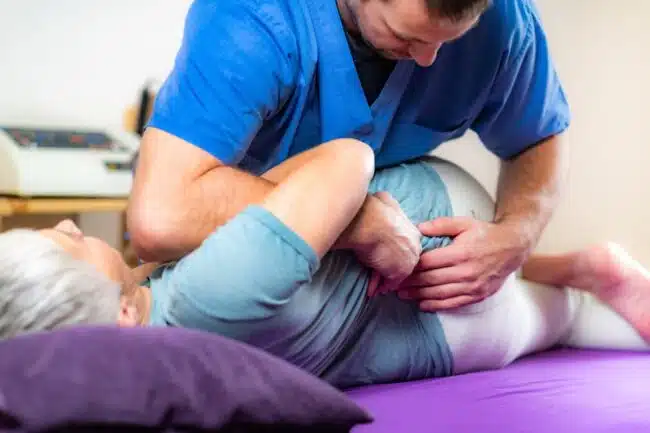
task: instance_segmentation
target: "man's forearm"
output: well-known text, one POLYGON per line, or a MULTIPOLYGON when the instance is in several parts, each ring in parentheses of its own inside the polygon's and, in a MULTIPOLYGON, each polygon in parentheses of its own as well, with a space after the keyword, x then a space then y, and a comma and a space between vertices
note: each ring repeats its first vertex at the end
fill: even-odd
POLYGON ((178 203, 174 203, 175 210, 169 214, 171 219, 167 224, 174 229, 165 234, 168 241, 161 245, 157 245, 156 251, 152 253, 157 261, 175 260, 187 254, 195 249, 218 227, 225 223, 250 204, 261 202, 275 185, 267 180, 227 166, 222 166, 211 170, 190 184, 178 203))
POLYGON ((532 249, 539 239, 559 201, 561 187, 565 179, 567 167, 566 150, 562 141, 562 137, 558 135, 545 140, 512 160, 503 162, 500 174, 497 196, 495 223, 511 226, 520 233, 523 242, 527 245, 528 249, 532 249))

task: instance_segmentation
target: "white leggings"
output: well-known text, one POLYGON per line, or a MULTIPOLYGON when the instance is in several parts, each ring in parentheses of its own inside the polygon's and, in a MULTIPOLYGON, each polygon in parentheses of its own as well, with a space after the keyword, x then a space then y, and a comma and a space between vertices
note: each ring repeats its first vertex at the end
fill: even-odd
MULTIPOLYGON (((479 303, 438 314, 454 360, 454 373, 458 374, 502 367, 527 354, 545 350, 558 345, 581 348, 648 350, 648 346, 633 328, 620 316, 588 293, 570 288, 562 289, 533 283, 513 274, 506 281, 501 290, 491 297, 479 303)), ((433 158, 431 163, 436 169, 447 187, 455 216, 472 216, 481 220, 492 221, 495 204, 487 192, 474 178, 454 164, 433 158)))

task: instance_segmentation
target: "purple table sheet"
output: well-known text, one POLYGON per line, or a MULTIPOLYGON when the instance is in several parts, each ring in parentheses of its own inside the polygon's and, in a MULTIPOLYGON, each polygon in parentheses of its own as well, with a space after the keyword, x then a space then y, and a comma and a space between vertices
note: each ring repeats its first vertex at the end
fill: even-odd
POLYGON ((373 423, 355 428, 352 433, 511 433, 596 433, 605 432, 628 433, 650 433, 650 353, 639 353, 598 351, 558 350, 523 359, 505 369, 471 374, 442 379, 366 387, 349 391, 348 395, 372 413, 375 419, 373 423))

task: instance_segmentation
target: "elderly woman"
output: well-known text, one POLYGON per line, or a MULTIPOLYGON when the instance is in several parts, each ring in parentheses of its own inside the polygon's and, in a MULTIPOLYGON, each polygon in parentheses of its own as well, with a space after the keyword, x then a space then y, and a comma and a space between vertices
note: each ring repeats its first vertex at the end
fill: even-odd
MULTIPOLYGON (((118 253, 101 240, 85 236, 68 220, 46 231, 14 230, 0 235, 0 332, 3 337, 73 325, 114 323, 124 326, 181 326, 212 332, 255 345, 341 387, 442 376, 502 367, 522 356, 556 346, 615 348, 647 350, 650 339, 650 281, 649 274, 620 250, 607 244, 560 256, 533 256, 523 268, 524 280, 512 274, 498 294, 471 306, 435 313, 423 312, 416 299, 405 299, 396 292, 373 296, 377 284, 370 270, 357 261, 353 253, 335 245, 363 217, 362 206, 367 199, 403 213, 415 224, 443 216, 462 215, 491 220, 493 205, 487 194, 470 176, 452 164, 436 160, 422 160, 374 172, 373 153, 365 144, 351 140, 337 140, 307 152, 266 173, 277 185, 261 203, 249 207, 211 234, 198 249, 176 262, 158 266, 146 277, 128 268, 118 253)), ((450 239, 422 237, 423 251, 449 244, 450 239)))

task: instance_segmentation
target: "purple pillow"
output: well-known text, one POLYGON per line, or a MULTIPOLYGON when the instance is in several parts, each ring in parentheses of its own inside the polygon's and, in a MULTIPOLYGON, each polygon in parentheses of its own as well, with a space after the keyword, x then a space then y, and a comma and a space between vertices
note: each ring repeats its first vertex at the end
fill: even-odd
POLYGON ((212 334, 177 328, 152 328, 80 327, 28 335, 0 342, 0 431, 76 431, 107 431, 106 426, 120 426, 119 431, 206 431, 277 431, 348 432, 353 426, 371 421, 371 416, 344 394, 317 378, 280 359, 247 345, 212 334))

